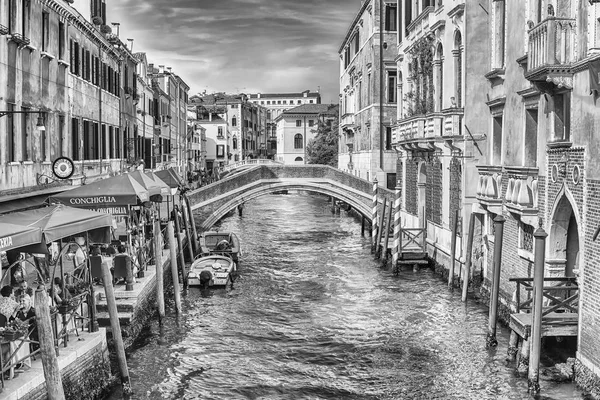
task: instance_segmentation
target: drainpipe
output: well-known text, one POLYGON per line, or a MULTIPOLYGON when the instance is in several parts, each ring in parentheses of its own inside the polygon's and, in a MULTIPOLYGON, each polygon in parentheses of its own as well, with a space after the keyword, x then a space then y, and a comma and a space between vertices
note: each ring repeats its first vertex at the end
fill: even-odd
POLYGON ((304 143, 303 147, 304 155, 303 159, 305 164, 307 163, 306 160, 306 150, 307 140, 306 133, 307 135, 306 120, 306 116, 304 116, 304 143))
POLYGON ((384 143, 383 120, 383 108, 384 86, 383 82, 384 76, 384 67, 383 47, 384 40, 383 36, 384 4, 384 0, 380 0, 380 24, 379 28, 380 32, 379 39, 379 48, 380 52, 379 56, 379 60, 380 95, 379 104, 380 108, 379 117, 379 136, 380 142, 379 147, 380 147, 379 151, 380 155, 379 166, 383 171, 384 155, 383 151, 384 143))

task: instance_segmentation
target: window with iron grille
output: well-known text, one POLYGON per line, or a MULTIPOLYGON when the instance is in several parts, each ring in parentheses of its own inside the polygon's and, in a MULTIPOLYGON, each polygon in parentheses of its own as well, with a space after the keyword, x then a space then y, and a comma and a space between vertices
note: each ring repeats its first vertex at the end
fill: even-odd
POLYGON ((520 222, 520 248, 524 250, 529 252, 533 252, 533 236, 534 230, 533 226, 520 222))

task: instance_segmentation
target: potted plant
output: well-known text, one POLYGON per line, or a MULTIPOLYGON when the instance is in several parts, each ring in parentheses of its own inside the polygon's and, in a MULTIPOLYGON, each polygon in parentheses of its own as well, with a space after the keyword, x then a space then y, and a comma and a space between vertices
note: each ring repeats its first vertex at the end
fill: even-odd
POLYGON ((5 340, 9 341, 13 341, 18 339, 24 336, 28 333, 29 325, 28 323, 17 318, 9 322, 5 328, 0 328, 0 334, 5 340))

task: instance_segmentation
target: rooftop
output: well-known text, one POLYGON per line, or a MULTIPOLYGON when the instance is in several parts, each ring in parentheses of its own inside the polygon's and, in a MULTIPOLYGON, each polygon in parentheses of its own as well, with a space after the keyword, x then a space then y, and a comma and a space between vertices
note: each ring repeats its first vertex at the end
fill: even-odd
POLYGON ((284 116, 286 115, 309 114, 326 114, 335 113, 334 109, 338 106, 335 104, 304 104, 297 107, 287 110, 280 115, 284 116))
POLYGON ((319 92, 311 92, 307 89, 306 91, 297 93, 265 93, 251 94, 248 96, 252 99, 256 99, 261 98, 261 99, 274 98, 302 98, 306 93, 306 97, 316 98, 321 96, 319 92))

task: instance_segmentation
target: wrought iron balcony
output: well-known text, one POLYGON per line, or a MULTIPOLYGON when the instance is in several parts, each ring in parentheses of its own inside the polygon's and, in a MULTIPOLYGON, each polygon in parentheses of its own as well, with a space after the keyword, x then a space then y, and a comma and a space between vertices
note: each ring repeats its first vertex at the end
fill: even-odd
POLYGON ((479 174, 479 180, 477 188, 477 198, 480 204, 481 204, 496 214, 500 214, 502 210, 502 166, 484 165, 478 165, 477 167, 479 174))
POLYGON ((519 215, 523 221, 532 226, 537 226, 538 204, 538 167, 506 166, 504 171, 508 178, 507 190, 505 196, 505 206, 513 213, 519 215))
POLYGON ((572 89, 572 76, 571 67, 575 59, 575 50, 576 30, 575 19, 550 16, 530 29, 528 33, 528 56, 527 71, 524 77, 539 86, 541 90, 547 92, 556 88, 572 89))

